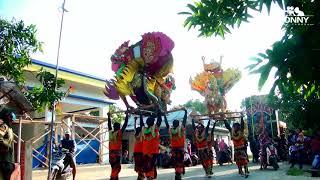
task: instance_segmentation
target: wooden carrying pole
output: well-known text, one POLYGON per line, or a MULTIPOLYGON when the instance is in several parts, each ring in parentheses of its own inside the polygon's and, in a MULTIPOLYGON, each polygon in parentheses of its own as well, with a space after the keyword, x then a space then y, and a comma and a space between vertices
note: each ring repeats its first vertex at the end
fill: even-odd
POLYGON ((18 138, 17 157, 17 162, 20 166, 21 158, 21 138, 22 124, 22 117, 19 117, 19 125, 18 138))
POLYGON ((180 109, 176 109, 170 110, 165 112, 166 114, 178 111, 182 111, 187 109, 183 108, 178 108, 180 109))
POLYGON ((218 121, 230 119, 239 118, 243 117, 243 112, 228 112, 222 113, 218 112, 220 113, 209 114, 201 115, 190 115, 194 117, 198 120, 202 120, 213 119, 218 121), (234 115, 232 116, 224 116, 226 115, 234 115), (236 114, 241 114, 239 115, 236 114))
POLYGON ((230 119, 239 118, 241 118, 241 116, 231 116, 233 117, 221 118, 208 117, 200 118, 196 119, 199 120, 205 120, 212 119, 218 121, 222 121, 230 119))
MULTIPOLYGON (((93 116, 80 114, 70 113, 64 113, 61 115, 56 115, 59 116, 65 116, 63 117, 67 116, 72 117, 72 116, 79 117, 87 119, 90 119, 102 121, 106 121, 107 119, 108 118, 97 116, 93 116)), ((119 112, 120 114, 120 111, 119 112)))
POLYGON ((234 114, 238 114, 236 113, 241 114, 244 112, 217 112, 219 113, 210 114, 196 115, 191 115, 194 116, 210 116, 221 115, 234 114))

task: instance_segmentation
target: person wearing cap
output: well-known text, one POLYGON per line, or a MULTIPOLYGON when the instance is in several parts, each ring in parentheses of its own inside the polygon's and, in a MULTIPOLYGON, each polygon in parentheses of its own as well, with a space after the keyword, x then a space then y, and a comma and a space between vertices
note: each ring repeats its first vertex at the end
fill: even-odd
POLYGON ((16 117, 14 113, 10 110, 6 108, 3 108, 0 113, 0 171, 2 172, 3 178, 5 180, 10 180, 11 175, 15 168, 14 162, 13 151, 13 143, 14 137, 12 127, 12 122, 15 121, 16 117))
POLYGON ((109 139, 109 162, 111 166, 111 171, 110 180, 118 180, 119 178, 118 176, 121 170, 121 161, 122 141, 122 136, 126 128, 128 123, 129 113, 130 112, 126 111, 125 121, 122 127, 122 129, 120 123, 116 122, 113 123, 113 129, 112 127, 112 123, 111 114, 112 113, 108 112, 108 121, 109 139))
POLYGON ((159 154, 160 139, 160 135, 159 131, 162 120, 162 115, 160 109, 157 113, 157 121, 155 124, 155 119, 153 116, 149 116, 146 121, 147 127, 143 127, 142 130, 143 134, 142 135, 143 143, 143 147, 142 152, 143 150, 144 171, 145 177, 149 180, 156 179, 157 177, 157 171, 156 167, 157 163, 157 158, 159 154))
POLYGON ((204 125, 202 123, 198 123, 198 124, 196 127, 195 124, 194 119, 192 119, 192 126, 195 132, 194 138, 195 136, 195 142, 197 149, 200 161, 205 171, 207 177, 211 177, 212 174, 213 176, 212 167, 212 162, 209 161, 211 161, 208 149, 207 141, 209 128, 210 124, 210 118, 207 125, 205 129, 204 125))
POLYGON ((65 161, 67 161, 72 169, 73 180, 75 180, 76 174, 76 162, 74 157, 75 149, 75 142, 74 140, 70 138, 70 134, 72 134, 68 131, 66 131, 65 134, 64 138, 61 140, 61 144, 59 145, 64 149, 66 149, 70 152, 66 154, 65 161))
POLYGON ((186 136, 186 125, 187 115, 187 111, 184 107, 184 115, 181 126, 178 119, 174 119, 172 127, 170 127, 167 118, 165 114, 164 117, 166 126, 169 131, 169 135, 171 143, 170 143, 172 150, 172 161, 174 165, 175 169, 175 180, 179 180, 183 177, 181 177, 185 172, 184 158, 184 154, 185 150, 184 151, 186 136))

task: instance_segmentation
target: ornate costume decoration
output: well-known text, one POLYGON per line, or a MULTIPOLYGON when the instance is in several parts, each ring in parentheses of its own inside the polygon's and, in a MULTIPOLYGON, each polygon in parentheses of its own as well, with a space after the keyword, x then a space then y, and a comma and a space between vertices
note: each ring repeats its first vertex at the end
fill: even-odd
POLYGON ((222 56, 219 62, 212 61, 211 63, 207 64, 205 63, 205 59, 206 58, 202 57, 204 71, 198 74, 192 79, 190 76, 190 84, 192 89, 198 92, 205 97, 205 102, 207 106, 209 114, 220 112, 225 112, 227 105, 225 98, 225 94, 240 80, 241 76, 241 72, 237 69, 229 68, 224 71, 221 66, 222 60, 222 56))
POLYGON ((166 35, 160 32, 152 32, 142 35, 141 41, 133 45, 129 46, 129 41, 124 42, 115 52, 111 57, 112 66, 111 68, 115 73, 115 78, 107 81, 104 93, 108 98, 118 100, 120 97, 128 107, 128 104, 125 97, 129 95, 137 105, 148 105, 156 103, 160 105, 164 109, 166 109, 167 104, 170 104, 170 94, 175 88, 175 82, 173 76, 171 75, 173 64, 173 58, 171 52, 174 47, 174 42, 166 35))

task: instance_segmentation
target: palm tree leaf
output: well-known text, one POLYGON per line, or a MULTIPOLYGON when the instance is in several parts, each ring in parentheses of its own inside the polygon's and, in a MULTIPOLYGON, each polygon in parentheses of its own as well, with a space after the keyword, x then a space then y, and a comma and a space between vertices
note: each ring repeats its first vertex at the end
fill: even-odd
POLYGON ((258 88, 260 91, 267 80, 269 76, 272 66, 268 64, 265 65, 260 68, 261 70, 260 78, 258 84, 258 88))

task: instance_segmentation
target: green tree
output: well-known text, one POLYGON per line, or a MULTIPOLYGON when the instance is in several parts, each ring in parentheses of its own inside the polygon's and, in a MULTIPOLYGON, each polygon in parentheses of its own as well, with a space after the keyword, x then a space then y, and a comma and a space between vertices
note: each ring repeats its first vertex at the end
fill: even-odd
MULTIPOLYGON (((284 5, 289 6, 298 7, 303 10, 306 15, 313 15, 308 22, 314 25, 296 25, 292 23, 286 23, 283 25, 284 35, 281 39, 273 44, 272 48, 268 49, 263 53, 259 53, 257 57, 251 58, 256 62, 247 67, 251 72, 260 74, 259 84, 258 82, 259 90, 264 85, 269 76, 271 69, 276 69, 275 78, 275 82, 270 92, 270 94, 274 101, 274 105, 287 115, 288 121, 297 127, 307 128, 310 127, 318 127, 317 122, 316 109, 320 107, 320 61, 318 60, 320 56, 320 38, 319 34, 320 24, 320 1, 298 0, 286 0, 284 5), (289 109, 288 106, 292 105, 289 109)), ((251 10, 261 11, 264 4, 269 12, 272 3, 276 3, 283 9, 282 0, 202 0, 193 4, 187 4, 191 12, 185 12, 179 13, 189 15, 185 21, 185 25, 190 29, 192 27, 199 27, 200 35, 208 37, 213 35, 223 37, 227 33, 231 33, 230 29, 237 25, 239 28, 242 22, 247 22, 252 17, 250 14, 251 10)))
POLYGON ((36 29, 34 25, 30 25, 26 26, 22 21, 18 21, 12 20, 11 22, 0 18, 0 75, 7 77, 10 81, 12 79, 19 85, 24 82, 23 69, 27 65, 31 64, 31 59, 30 54, 35 53, 41 50, 41 44, 36 38, 36 29))
POLYGON ((206 114, 207 112, 207 108, 204 103, 205 102, 203 102, 198 99, 194 100, 190 100, 186 103, 183 106, 187 108, 191 108, 192 110, 197 112, 201 114, 206 114))
POLYGON ((112 115, 111 117, 113 122, 123 123, 122 122, 124 121, 125 115, 124 113, 113 113, 119 111, 120 111, 122 110, 118 107, 114 105, 110 105, 109 107, 109 111, 112 115))
POLYGON ((41 85, 37 87, 34 87, 30 90, 25 93, 25 94, 27 98, 32 104, 35 110, 39 111, 39 112, 43 111, 47 106, 49 110, 52 110, 54 105, 58 102, 62 100, 63 97, 67 96, 70 91, 71 87, 66 91, 62 91, 61 89, 65 83, 66 82, 62 79, 57 79, 57 82, 55 78, 55 77, 56 76, 51 73, 42 69, 41 69, 39 73, 36 75, 37 79, 41 82, 41 85), (56 84, 56 90, 55 87, 55 82, 56 84))
POLYGON ((291 89, 290 85, 283 88, 281 96, 270 94, 269 97, 269 103, 272 108, 277 108, 281 111, 279 115, 281 120, 285 120, 290 128, 295 128, 299 127, 305 129, 309 129, 313 131, 320 128, 320 125, 317 119, 319 114, 320 105, 319 98, 313 95, 306 98, 300 93, 291 89))
MULTIPOLYGON (((37 52, 42 51, 41 46, 42 43, 37 40, 36 35, 36 29, 35 25, 25 25, 23 21, 17 21, 15 20, 9 21, 0 18, 0 75, 5 76, 7 79, 15 81, 21 87, 24 83, 24 77, 23 73, 26 66, 31 64, 31 54, 37 52)), ((49 72, 42 70, 36 75, 37 79, 41 82, 41 86, 35 87, 31 90, 24 93, 28 99, 32 104, 35 110, 39 111, 43 111, 47 107, 52 111, 54 103, 59 101, 66 96, 69 91, 64 92, 59 89, 65 84, 64 80, 60 79, 57 80, 57 91, 55 91, 55 76, 49 72)))

